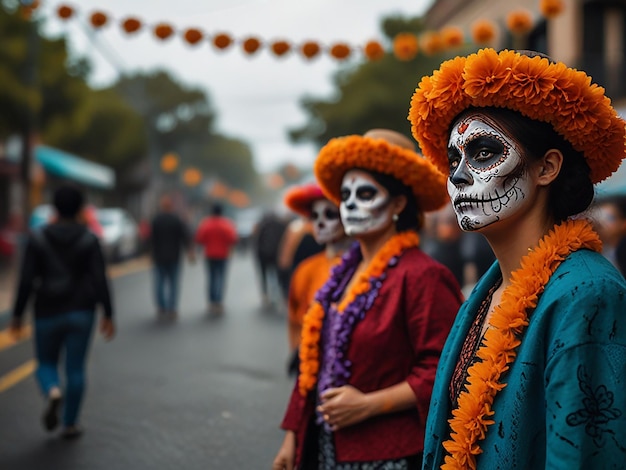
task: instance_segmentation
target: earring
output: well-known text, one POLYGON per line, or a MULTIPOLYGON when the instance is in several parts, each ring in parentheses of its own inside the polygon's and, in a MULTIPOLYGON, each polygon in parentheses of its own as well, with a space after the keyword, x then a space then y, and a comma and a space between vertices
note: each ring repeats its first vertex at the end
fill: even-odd
POLYGON ((395 222, 396 222, 400 219, 399 218, 398 214, 395 214, 395 212, 392 216, 392 220, 395 222))

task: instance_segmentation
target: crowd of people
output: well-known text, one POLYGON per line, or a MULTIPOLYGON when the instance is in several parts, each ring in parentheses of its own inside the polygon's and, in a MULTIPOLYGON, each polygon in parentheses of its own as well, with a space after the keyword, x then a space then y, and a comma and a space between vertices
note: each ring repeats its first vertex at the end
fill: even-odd
MULTIPOLYGON (((320 470, 499 468, 620 468, 626 458, 626 449, 620 437, 626 433, 626 198, 594 198, 594 186, 615 172, 625 157, 626 126, 602 91, 584 73, 533 51, 484 50, 445 62, 431 76, 422 78, 412 96, 407 98, 413 140, 392 129, 379 129, 333 138, 320 151, 312 167, 316 181, 293 186, 283 203, 296 217, 265 213, 254 231, 252 249, 259 274, 261 306, 284 305, 288 373, 294 381, 280 426, 285 433, 272 464, 273 470, 313 469, 320 470)), ((53 196, 58 218, 43 229, 31 232, 26 246, 11 325, 14 335, 20 335, 26 303, 33 294, 38 383, 46 400, 42 425, 52 431, 62 420, 64 438, 80 437, 79 415, 85 380, 85 361, 98 305, 104 307, 99 329, 108 340, 115 335, 113 308, 98 239, 77 219, 85 199, 77 189, 63 186, 53 196), (66 351, 66 379, 60 380, 57 368, 61 350, 66 351)), ((238 237, 233 223, 216 203, 194 232, 177 214, 170 196, 163 196, 150 227, 150 251, 154 266, 154 294, 158 317, 176 318, 182 256, 194 263, 196 247, 201 246, 206 267, 208 313, 223 315, 228 262, 238 237)))

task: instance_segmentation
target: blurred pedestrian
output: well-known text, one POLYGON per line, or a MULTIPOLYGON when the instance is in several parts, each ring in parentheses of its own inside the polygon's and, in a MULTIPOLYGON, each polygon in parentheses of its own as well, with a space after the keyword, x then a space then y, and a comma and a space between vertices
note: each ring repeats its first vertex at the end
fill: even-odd
POLYGON ((271 293, 272 286, 279 287, 278 266, 278 257, 280 242, 287 226, 288 221, 272 210, 265 213, 256 225, 252 235, 254 255, 259 272, 263 307, 267 308, 274 303, 271 293))
POLYGON ((152 218, 149 238, 150 246, 150 251, 154 266, 154 290, 158 316, 173 318, 177 317, 177 311, 181 265, 181 252, 185 249, 190 262, 195 261, 194 250, 190 230, 180 216, 175 213, 173 201, 169 195, 164 195, 160 198, 158 213, 152 218))
POLYGON ((312 222, 313 228, 313 236, 316 242, 324 247, 323 251, 308 257, 298 264, 291 277, 288 300, 288 342, 291 353, 291 358, 288 365, 288 375, 295 375, 299 368, 298 351, 302 329, 303 317, 313 302, 316 292, 322 287, 329 277, 331 268, 340 262, 341 256, 351 242, 343 230, 338 207, 325 197, 320 187, 316 183, 312 183, 292 188, 285 196, 285 205, 296 213, 312 222))
POLYGON ((108 341, 114 336, 113 311, 106 274, 103 254, 96 236, 78 219, 85 200, 82 192, 71 186, 61 186, 54 193, 53 201, 57 216, 54 222, 32 231, 28 237, 22 263, 17 293, 12 315, 11 330, 14 336, 19 337, 23 324, 23 316, 30 296, 34 293, 34 340, 37 363, 36 379, 48 403, 42 419, 45 430, 52 431, 59 425, 59 411, 63 408, 63 437, 70 439, 81 435, 82 429, 79 425, 79 416, 86 383, 85 364, 98 303, 103 307, 104 313, 100 323, 100 331, 108 341), (65 378, 63 387, 58 369, 61 356, 65 363, 65 378))
POLYGON ((230 256, 232 247, 236 244, 238 238, 234 222, 222 215, 223 209, 221 205, 216 203, 212 206, 211 215, 201 221, 195 235, 195 241, 199 244, 203 245, 208 283, 207 287, 209 305, 208 310, 210 314, 222 314, 224 310, 223 303, 223 298, 225 290, 227 267, 228 260, 230 256))
POLYGON ((616 196, 598 201, 597 208, 597 229, 603 244, 603 255, 615 266, 619 269, 622 275, 626 275, 626 196, 616 196))

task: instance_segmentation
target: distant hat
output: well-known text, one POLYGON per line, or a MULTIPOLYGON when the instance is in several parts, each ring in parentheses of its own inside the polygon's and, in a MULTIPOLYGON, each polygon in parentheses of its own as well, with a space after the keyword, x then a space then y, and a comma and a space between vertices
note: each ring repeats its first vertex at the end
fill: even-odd
POLYGON ((411 123, 411 130, 425 156, 433 161, 441 171, 447 172, 449 168, 447 150, 449 128, 456 116, 470 107, 499 107, 516 111, 531 119, 551 124, 554 130, 570 143, 574 149, 582 153, 591 171, 590 177, 593 183, 601 182, 615 172, 625 156, 626 124, 612 106, 602 87, 591 83, 591 78, 583 72, 568 67, 561 62, 552 62, 547 57, 532 51, 516 51, 506 50, 498 52, 492 49, 482 49, 476 53, 444 62, 432 75, 423 77, 413 95, 408 118, 411 123))
POLYGON ((287 207, 293 211, 305 217, 310 217, 312 212, 312 206, 315 201, 326 198, 319 185, 312 183, 293 187, 284 195, 284 202, 287 207))
POLYGON ((339 205, 342 180, 346 172, 353 169, 360 169, 390 175, 411 189, 420 210, 426 212, 438 209, 448 201, 445 176, 431 163, 413 150, 414 146, 410 139, 399 133, 385 129, 375 129, 363 135, 353 135, 331 139, 320 151, 314 165, 314 173, 323 191, 330 200, 339 205))

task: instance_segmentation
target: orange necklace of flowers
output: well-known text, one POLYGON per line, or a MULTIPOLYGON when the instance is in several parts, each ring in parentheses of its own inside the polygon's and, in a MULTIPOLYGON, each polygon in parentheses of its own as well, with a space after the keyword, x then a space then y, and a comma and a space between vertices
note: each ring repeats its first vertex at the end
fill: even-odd
MULTIPOLYGON (((312 304, 303 320, 302 336, 299 355, 300 359, 299 390, 303 397, 316 386, 320 365, 320 356, 319 345, 325 313, 323 306, 317 301, 312 304)), ((380 277, 386 270, 392 258, 400 256, 405 250, 419 245, 419 237, 417 233, 410 231, 406 231, 395 235, 388 240, 376 254, 367 267, 358 277, 337 307, 337 311, 341 314, 358 296, 365 294, 371 289, 371 280, 380 277)))
POLYGON ((478 442, 485 438, 488 426, 494 423, 492 407, 495 395, 507 385, 499 380, 516 358, 516 349, 521 343, 522 335, 528 323, 528 316, 536 306, 538 300, 551 276, 563 260, 571 253, 580 249, 601 250, 601 242, 588 221, 582 220, 569 220, 553 228, 521 261, 521 267, 512 273, 511 282, 502 295, 501 302, 495 309, 489 323, 490 327, 486 333, 482 345, 477 352, 479 360, 468 369, 467 384, 459 396, 457 408, 452 411, 453 416, 449 421, 451 430, 450 439, 443 444, 448 454, 441 469, 476 469, 476 456, 483 452, 478 442))

